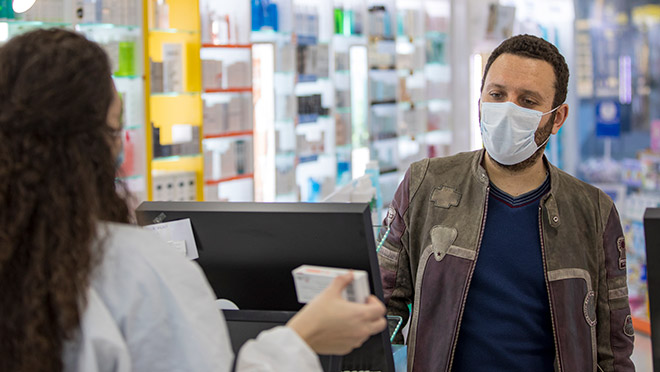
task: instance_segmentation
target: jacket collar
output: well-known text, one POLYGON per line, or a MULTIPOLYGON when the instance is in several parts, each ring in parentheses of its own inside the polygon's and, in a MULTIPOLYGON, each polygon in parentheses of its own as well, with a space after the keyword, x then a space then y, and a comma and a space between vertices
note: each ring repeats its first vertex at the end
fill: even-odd
MULTIPOLYGON (((546 195, 541 201, 541 205, 545 207, 549 223, 553 228, 557 228, 561 224, 561 220, 555 196, 559 187, 559 178, 561 177, 559 169, 550 163, 544 153, 542 160, 543 159, 550 177, 550 189, 546 195)), ((471 172, 478 182, 486 186, 490 183, 485 169, 482 165, 481 166, 486 149, 476 150, 472 160, 471 172)))

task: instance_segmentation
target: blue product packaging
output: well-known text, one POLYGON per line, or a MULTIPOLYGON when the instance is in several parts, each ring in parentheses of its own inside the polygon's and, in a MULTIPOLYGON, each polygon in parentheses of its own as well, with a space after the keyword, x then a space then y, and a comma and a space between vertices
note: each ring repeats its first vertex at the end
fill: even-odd
POLYGON ((265 26, 270 26, 275 32, 279 31, 278 18, 278 11, 277 4, 273 3, 269 3, 266 9, 266 17, 268 21, 265 26))
POLYGON ((252 18, 251 22, 252 26, 252 31, 258 31, 262 29, 264 18, 264 14, 262 2, 261 0, 252 0, 252 18))

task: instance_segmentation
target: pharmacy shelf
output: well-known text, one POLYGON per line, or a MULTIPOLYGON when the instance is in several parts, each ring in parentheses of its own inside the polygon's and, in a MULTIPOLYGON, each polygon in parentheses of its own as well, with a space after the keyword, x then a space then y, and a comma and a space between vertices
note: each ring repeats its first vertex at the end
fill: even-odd
POLYGON ((80 23, 75 25, 76 30, 97 29, 105 29, 124 30, 129 31, 136 30, 140 30, 142 26, 134 25, 125 25, 106 23, 80 23))
POLYGON ((212 139, 227 138, 236 137, 251 136, 255 133, 251 130, 247 131, 244 131, 230 132, 218 134, 214 134, 204 135, 203 138, 206 139, 212 139))
POLYGON ((202 48, 211 48, 230 49, 250 49, 252 48, 252 44, 202 44, 202 48))
POLYGON ((195 34, 199 34, 199 31, 195 30, 178 29, 170 28, 166 29, 154 28, 150 28, 149 31, 151 33, 156 33, 177 34, 188 34, 192 35, 195 34))
POLYGON ((34 21, 12 20, 8 19, 0 20, 0 23, 5 23, 11 25, 19 26, 36 27, 50 28, 63 27, 72 27, 73 25, 72 23, 60 22, 50 22, 34 21))
POLYGON ((199 95, 202 93, 200 92, 153 92, 149 94, 153 97, 171 97, 188 96, 192 96, 199 95))
POLYGON ((251 173, 249 174, 243 174, 225 178, 213 180, 208 180, 204 182, 207 185, 215 185, 232 181, 244 179, 250 179, 254 177, 255 176, 251 173))
POLYGON ((216 89, 208 89, 204 90, 204 93, 208 94, 219 93, 252 93, 252 87, 238 87, 236 88, 216 89))
POLYGON ((163 157, 157 157, 153 158, 153 162, 159 163, 170 162, 174 162, 179 161, 185 159, 189 159, 201 157, 203 155, 200 153, 196 154, 178 155, 163 157))
POLYGON ((250 36, 252 43, 292 43, 293 38, 293 34, 290 32, 281 32, 269 30, 263 30, 259 31, 252 31, 250 36))

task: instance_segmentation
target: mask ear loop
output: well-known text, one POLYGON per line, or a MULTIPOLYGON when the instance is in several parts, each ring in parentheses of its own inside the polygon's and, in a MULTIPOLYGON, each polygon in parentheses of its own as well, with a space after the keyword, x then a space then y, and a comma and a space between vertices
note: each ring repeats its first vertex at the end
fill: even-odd
POLYGON ((559 105, 553 109, 547 112, 542 114, 542 116, 544 116, 551 113, 555 111, 563 105, 563 103, 559 105))
MULTIPOLYGON (((547 112, 542 114, 542 116, 549 114, 555 111, 563 105, 563 103, 553 109, 547 112)), ((550 138, 550 134, 545 141, 540 145, 538 145, 538 148, 540 148, 547 144, 550 138)))

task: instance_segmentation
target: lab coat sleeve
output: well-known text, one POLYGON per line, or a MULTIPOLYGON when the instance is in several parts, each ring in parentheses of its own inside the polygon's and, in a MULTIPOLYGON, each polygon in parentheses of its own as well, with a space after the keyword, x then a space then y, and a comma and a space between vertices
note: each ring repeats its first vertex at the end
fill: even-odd
POLYGON ((236 372, 266 372, 303 371, 308 372, 323 371, 318 357, 314 351, 301 339, 297 333, 290 328, 285 326, 281 326, 261 333, 256 340, 250 340, 243 346, 239 352, 236 368, 236 372))

